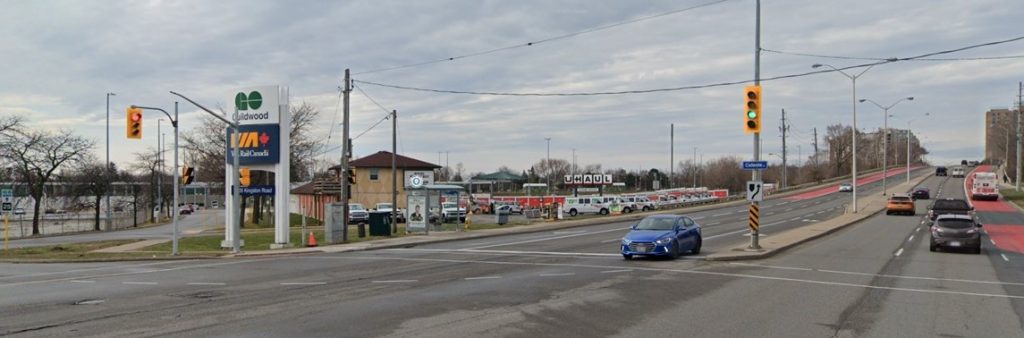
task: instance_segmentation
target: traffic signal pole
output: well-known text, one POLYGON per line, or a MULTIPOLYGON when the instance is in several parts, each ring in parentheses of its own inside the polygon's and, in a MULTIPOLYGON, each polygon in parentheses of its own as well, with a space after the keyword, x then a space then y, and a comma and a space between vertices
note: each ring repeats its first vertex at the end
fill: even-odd
MULTIPOLYGON (((168 112, 160 108, 131 105, 131 109, 155 110, 164 113, 170 121, 174 130, 174 158, 173 179, 173 197, 172 201, 171 214, 173 226, 172 239, 172 255, 178 255, 179 230, 177 210, 179 195, 178 191, 179 187, 178 150, 178 103, 176 100, 175 105, 175 113, 173 119, 168 112)), ((235 157, 236 165, 238 160, 236 151, 235 157)))
POLYGON ((349 136, 349 122, 351 82, 350 73, 350 69, 345 70, 343 97, 343 135, 342 139, 343 145, 342 149, 341 164, 339 172, 339 177, 341 185, 341 192, 340 200, 342 204, 342 230, 343 228, 342 240, 344 243, 348 239, 349 203, 349 192, 351 188, 348 179, 350 141, 349 136))
MULTIPOLYGON (((754 86, 760 86, 760 54, 761 50, 760 43, 760 17, 761 1, 757 0, 756 3, 755 53, 754 80, 754 86)), ((759 239, 759 227, 753 227, 751 230, 751 239, 749 249, 754 250, 760 250, 759 239)), ((760 161, 760 132, 755 132, 753 136, 753 153, 754 161, 760 161)), ((761 170, 752 170, 752 181, 761 181, 761 170)), ((759 202, 755 201, 751 201, 751 210, 758 210, 759 216, 759 202)))

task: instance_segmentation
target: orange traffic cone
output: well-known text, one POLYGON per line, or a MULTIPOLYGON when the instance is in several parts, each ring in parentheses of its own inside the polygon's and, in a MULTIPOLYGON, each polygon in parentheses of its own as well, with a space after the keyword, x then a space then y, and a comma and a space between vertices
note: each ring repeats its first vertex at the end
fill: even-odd
POLYGON ((310 247, 314 247, 318 246, 316 239, 313 232, 310 232, 307 246, 310 247))

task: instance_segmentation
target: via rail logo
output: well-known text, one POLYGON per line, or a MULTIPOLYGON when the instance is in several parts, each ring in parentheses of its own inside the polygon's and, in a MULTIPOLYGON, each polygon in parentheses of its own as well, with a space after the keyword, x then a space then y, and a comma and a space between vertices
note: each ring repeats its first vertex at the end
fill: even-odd
MULTIPOLYGON (((227 127, 227 136, 231 141, 233 146, 236 142, 239 146, 240 160, 240 164, 244 165, 267 164, 274 164, 279 163, 279 125, 244 125, 240 127, 240 137, 232 137, 233 131, 231 127, 227 127)), ((226 163, 231 163, 232 159, 233 149, 226 147, 226 163)))
POLYGON ((237 93, 235 97, 235 103, 239 111, 254 110, 259 109, 262 105, 263 100, 262 95, 259 91, 252 91, 247 95, 243 92, 237 93))

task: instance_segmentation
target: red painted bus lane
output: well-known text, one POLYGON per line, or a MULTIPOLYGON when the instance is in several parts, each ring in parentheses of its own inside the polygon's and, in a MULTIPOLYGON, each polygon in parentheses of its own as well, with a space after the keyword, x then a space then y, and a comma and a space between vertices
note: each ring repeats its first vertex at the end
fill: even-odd
POLYGON ((984 224, 984 229, 990 239, 994 242, 995 246, 1001 250, 1024 254, 1024 224, 984 224))
MULTIPOLYGON (((796 195, 787 197, 784 199, 795 201, 815 198, 827 195, 838 191, 839 184, 831 185, 827 187, 796 195)), ((881 172, 858 178, 858 186, 862 186, 868 184, 881 181, 883 176, 881 172)), ((892 169, 888 171, 888 177, 893 177, 899 175, 905 175, 907 169, 903 168, 898 169, 892 169)), ((911 167, 911 171, 920 168, 920 166, 911 167)))

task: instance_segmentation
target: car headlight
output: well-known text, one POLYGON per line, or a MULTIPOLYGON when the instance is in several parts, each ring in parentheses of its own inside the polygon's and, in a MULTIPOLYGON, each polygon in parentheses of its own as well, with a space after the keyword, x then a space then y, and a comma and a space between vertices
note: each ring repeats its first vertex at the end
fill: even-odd
POLYGON ((625 245, 629 245, 632 241, 630 239, 626 238, 622 238, 622 244, 625 245))
POLYGON ((977 233, 977 229, 970 229, 965 232, 968 234, 973 234, 977 233))
POLYGON ((671 237, 666 237, 657 240, 656 243, 660 245, 665 245, 671 243, 672 239, 671 237))

